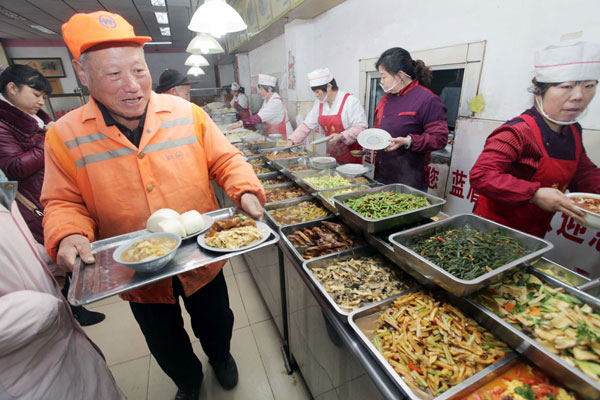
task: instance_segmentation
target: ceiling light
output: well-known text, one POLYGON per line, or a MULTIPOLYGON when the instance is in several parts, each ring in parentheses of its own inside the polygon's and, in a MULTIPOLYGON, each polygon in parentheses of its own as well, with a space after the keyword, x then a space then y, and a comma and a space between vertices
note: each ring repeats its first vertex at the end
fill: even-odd
POLYGON ((208 34, 204 33, 199 33, 192 40, 187 47, 186 51, 193 54, 212 54, 223 53, 224 50, 217 40, 208 34))
POLYGON ((209 65, 209 63, 206 58, 199 54, 191 54, 186 60, 184 64, 184 65, 189 66, 195 66, 200 67, 209 65))
POLYGON ((192 67, 188 69, 187 74, 195 76, 203 75, 206 73, 199 67, 192 67))
POLYGON ((199 7, 193 15, 188 28, 193 31, 198 32, 208 33, 218 38, 225 33, 241 31, 247 28, 246 24, 234 8, 227 4, 225 0, 205 0, 204 4, 199 7))
POLYGON ((162 36, 171 36, 170 27, 161 27, 159 28, 162 36))
POLYGON ((56 34, 55 32, 44 27, 40 25, 28 25, 32 28, 44 33, 49 34, 56 34))
POLYGON ((165 7, 165 0, 151 0, 151 2, 152 6, 159 7, 165 7))
POLYGON ((159 24, 167 24, 169 23, 168 18, 168 14, 165 12, 155 12, 156 19, 159 24))

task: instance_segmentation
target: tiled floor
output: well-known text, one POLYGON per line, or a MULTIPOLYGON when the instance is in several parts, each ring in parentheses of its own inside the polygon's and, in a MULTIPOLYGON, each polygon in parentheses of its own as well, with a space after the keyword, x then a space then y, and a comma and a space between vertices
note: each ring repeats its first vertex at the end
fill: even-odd
MULTIPOLYGON (((224 391, 217 382, 210 365, 191 329, 188 315, 184 312, 185 325, 189 335, 193 340, 193 348, 204 365, 204 378, 199 399, 219 400, 224 399, 246 399, 255 400, 270 399, 300 400, 312 398, 299 372, 290 375, 286 374, 280 349, 282 341, 277 329, 242 256, 230 260, 223 268, 228 288, 231 308, 234 312, 235 318, 231 352, 237 362, 240 378, 238 385, 231 391, 224 391)), ((106 320, 99 324, 84 328, 89 336, 102 349, 115 379, 129 400, 169 400, 175 398, 176 386, 164 373, 150 354, 144 339, 127 303, 116 296, 91 305, 86 308, 106 313, 106 320)))

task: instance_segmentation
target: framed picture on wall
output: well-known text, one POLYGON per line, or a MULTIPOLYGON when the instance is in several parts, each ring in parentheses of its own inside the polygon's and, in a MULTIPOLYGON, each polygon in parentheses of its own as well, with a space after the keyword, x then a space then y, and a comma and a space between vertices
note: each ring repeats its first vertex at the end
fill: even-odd
POLYGON ((46 78, 62 78, 66 76, 64 70, 61 58, 12 58, 13 64, 27 65, 34 68, 43 74, 46 78))

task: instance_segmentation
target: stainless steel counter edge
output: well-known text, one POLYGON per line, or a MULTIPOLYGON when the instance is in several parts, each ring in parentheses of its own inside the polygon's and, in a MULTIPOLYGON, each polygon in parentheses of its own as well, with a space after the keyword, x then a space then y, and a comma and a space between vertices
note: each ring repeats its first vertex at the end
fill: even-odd
POLYGON ((365 347, 359 341, 349 325, 343 324, 336 316, 335 312, 329 302, 325 299, 314 285, 309 277, 305 272, 295 256, 285 244, 281 239, 277 244, 283 252, 290 260, 311 293, 317 301, 331 324, 349 349, 363 367, 375 385, 386 399, 395 400, 403 398, 407 395, 398 389, 394 382, 392 382, 380 365, 378 361, 373 358, 365 347))

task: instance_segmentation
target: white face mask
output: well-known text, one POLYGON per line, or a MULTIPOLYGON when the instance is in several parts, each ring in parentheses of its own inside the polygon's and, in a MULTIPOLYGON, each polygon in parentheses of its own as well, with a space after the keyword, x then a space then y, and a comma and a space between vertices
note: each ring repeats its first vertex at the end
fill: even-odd
POLYGON ((395 84, 392 87, 388 88, 386 88, 380 81, 379 85, 383 90, 386 93, 388 93, 400 84, 402 82, 397 80, 395 84))
MULTIPOLYGON (((545 112, 543 108, 543 103, 541 98, 540 96, 538 101, 538 97, 536 97, 535 100, 540 112, 543 116, 543 117, 552 122, 559 125, 570 125, 578 122, 577 119, 570 121, 561 121, 555 120, 549 117, 545 112)), ((580 114, 577 118, 579 118, 583 116, 587 110, 587 107, 586 110, 580 114)))

